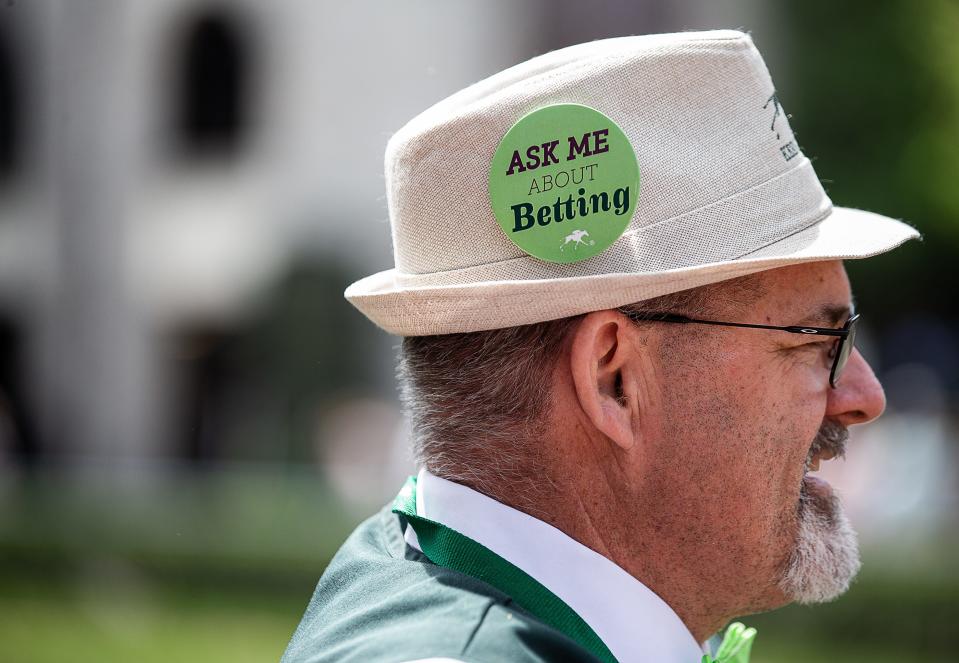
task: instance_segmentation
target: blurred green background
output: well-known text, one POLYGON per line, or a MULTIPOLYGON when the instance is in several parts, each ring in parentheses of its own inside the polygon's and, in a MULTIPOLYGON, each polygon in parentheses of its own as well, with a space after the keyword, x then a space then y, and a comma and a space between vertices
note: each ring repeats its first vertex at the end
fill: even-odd
POLYGON ((393 383, 394 340, 377 331, 341 298, 350 281, 392 264, 381 161, 388 136, 425 107, 466 85, 540 52, 600 37, 734 26, 749 30, 765 58, 804 154, 809 156, 834 202, 907 219, 925 238, 878 258, 846 263, 865 325, 861 349, 886 386, 889 407, 882 420, 854 434, 848 461, 829 478, 842 490, 862 540, 864 570, 847 595, 827 606, 788 608, 743 620, 760 630, 754 661, 959 661, 959 450, 955 437, 959 366, 955 304, 959 241, 959 4, 945 0, 898 2, 637 1, 633 2, 343 3, 252 2, 15 0, 0 6, 0 661, 258 661, 279 659, 329 558, 356 524, 392 496, 411 467, 393 383))

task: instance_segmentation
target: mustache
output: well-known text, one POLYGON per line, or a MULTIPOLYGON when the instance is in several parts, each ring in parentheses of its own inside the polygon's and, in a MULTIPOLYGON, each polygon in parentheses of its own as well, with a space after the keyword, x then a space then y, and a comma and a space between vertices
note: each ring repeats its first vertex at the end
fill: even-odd
POLYGON ((841 459, 845 457, 846 446, 849 436, 848 428, 832 420, 825 420, 817 434, 810 448, 806 461, 806 470, 810 468, 814 456, 821 452, 829 452, 836 457, 841 459))

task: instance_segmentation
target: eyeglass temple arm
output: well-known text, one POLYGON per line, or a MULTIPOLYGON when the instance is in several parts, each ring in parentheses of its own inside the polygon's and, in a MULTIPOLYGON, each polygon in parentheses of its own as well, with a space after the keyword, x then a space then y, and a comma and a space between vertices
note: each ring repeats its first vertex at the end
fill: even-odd
POLYGON ((640 314, 636 313, 627 313, 628 317, 637 321, 651 321, 705 324, 717 326, 727 326, 747 328, 779 330, 794 333, 809 335, 823 335, 843 337, 848 336, 848 329, 834 329, 814 327, 788 326, 775 326, 745 323, 735 323, 695 319, 680 315, 668 313, 645 312, 640 314))

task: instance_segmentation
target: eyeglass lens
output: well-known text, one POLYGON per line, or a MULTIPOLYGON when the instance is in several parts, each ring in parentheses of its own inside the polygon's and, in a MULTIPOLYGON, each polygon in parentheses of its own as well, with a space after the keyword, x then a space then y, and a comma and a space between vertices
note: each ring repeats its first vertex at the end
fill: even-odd
POLYGON ((840 339, 840 346, 833 371, 833 376, 831 382, 834 387, 837 384, 840 376, 854 347, 856 332, 856 320, 853 320, 849 326, 849 333, 844 339, 840 339))

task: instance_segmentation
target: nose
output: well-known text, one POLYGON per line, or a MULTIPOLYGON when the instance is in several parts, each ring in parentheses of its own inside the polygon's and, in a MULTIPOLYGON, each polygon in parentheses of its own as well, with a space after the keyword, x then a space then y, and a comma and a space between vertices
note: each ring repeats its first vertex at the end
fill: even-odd
POLYGON ((885 409, 886 401, 883 389, 868 363, 858 350, 854 349, 849 358, 836 388, 830 389, 826 415, 845 426, 867 423, 879 417, 885 409))

